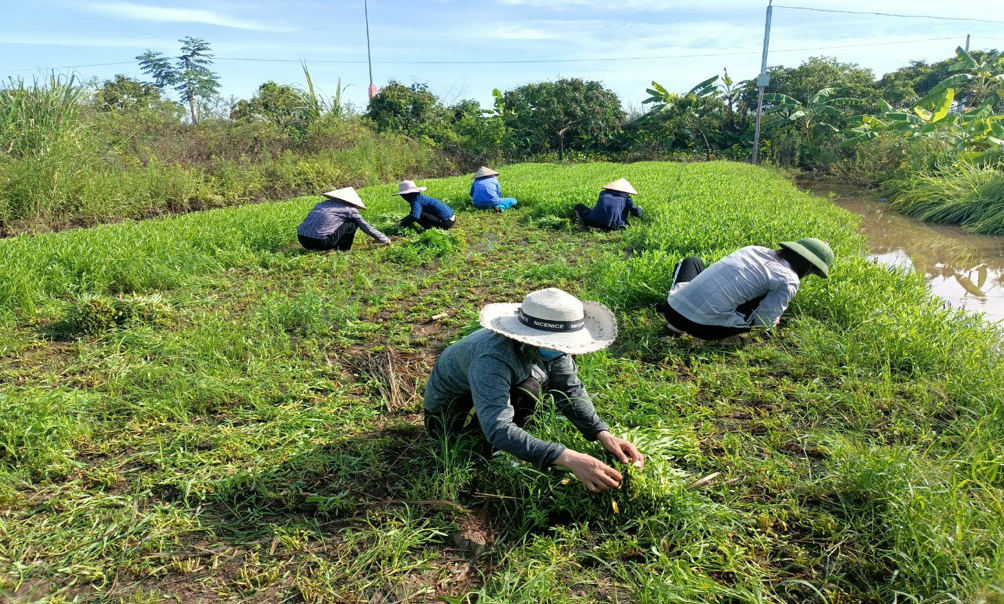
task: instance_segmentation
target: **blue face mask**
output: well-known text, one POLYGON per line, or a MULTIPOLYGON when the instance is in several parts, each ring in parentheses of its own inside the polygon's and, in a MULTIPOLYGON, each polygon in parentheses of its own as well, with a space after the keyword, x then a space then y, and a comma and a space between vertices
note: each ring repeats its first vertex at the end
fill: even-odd
POLYGON ((537 350, 540 355, 541 356, 546 359, 551 360, 558 358, 564 355, 565 353, 541 347, 537 347, 537 350))

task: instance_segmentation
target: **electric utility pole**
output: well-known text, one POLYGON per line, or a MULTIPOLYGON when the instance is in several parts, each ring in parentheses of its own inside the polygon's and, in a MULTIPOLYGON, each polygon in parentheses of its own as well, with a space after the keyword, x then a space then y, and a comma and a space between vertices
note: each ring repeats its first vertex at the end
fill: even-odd
POLYGON ((758 159, 758 150, 760 134, 764 92, 765 88, 769 85, 769 75, 767 72, 767 62, 770 30, 772 13, 772 0, 770 0, 766 12, 765 33, 762 60, 761 71, 757 80, 757 85, 759 89, 759 98, 756 118, 755 135, 752 153, 751 163, 756 166, 758 159))
POLYGON ((371 101, 376 96, 377 90, 373 82, 372 65, 370 43, 370 37, 368 19, 368 0, 364 0, 364 9, 366 29, 368 63, 369 71, 369 78, 368 97, 371 101))
POLYGON ((965 47, 965 51, 967 52, 969 51, 970 41, 970 34, 967 34, 966 38, 965 47))

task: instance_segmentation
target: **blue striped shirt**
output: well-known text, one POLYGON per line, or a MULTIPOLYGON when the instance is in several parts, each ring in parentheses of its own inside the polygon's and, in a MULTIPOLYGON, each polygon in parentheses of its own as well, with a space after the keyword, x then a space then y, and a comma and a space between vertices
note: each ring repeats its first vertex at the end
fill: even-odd
POLYGON ((390 239, 381 232, 370 225, 361 215, 356 207, 343 201, 330 199, 317 203, 297 229, 298 235, 315 239, 324 239, 332 234, 346 222, 355 222, 358 228, 380 243, 389 243, 390 239))

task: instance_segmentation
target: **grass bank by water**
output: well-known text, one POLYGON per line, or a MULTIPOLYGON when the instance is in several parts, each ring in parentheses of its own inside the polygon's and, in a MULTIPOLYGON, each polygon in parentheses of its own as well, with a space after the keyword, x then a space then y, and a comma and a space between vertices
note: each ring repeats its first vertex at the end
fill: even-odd
POLYGON ((882 188, 889 197, 893 208, 909 216, 928 222, 959 225, 973 232, 1004 237, 1004 172, 994 167, 978 167, 966 164, 957 164, 932 173, 919 173, 884 184, 882 188))
MULTIPOLYGON (((362 237, 351 255, 304 254, 295 243, 294 230, 316 197, 2 241, 0 312, 0 590, 18 601, 187 602, 223 600, 337 602, 523 602, 1000 601, 1004 593, 1004 475, 1001 337, 975 318, 946 310, 928 295, 920 278, 867 264, 853 216, 761 169, 739 164, 519 165, 502 171, 503 189, 521 200, 519 208, 500 215, 470 210, 466 177, 426 182, 430 193, 462 210, 453 232, 405 236, 389 248, 375 248, 362 237), (614 348, 579 358, 583 378, 604 418, 643 447, 650 461, 619 490, 595 496, 562 475, 543 475, 504 456, 478 468, 462 450, 441 450, 421 429, 421 388, 439 350, 476 324, 477 311, 488 301, 518 301, 528 290, 553 285, 614 307, 621 331, 614 348), (695 252, 712 261, 744 244, 769 244, 806 235, 827 238, 839 255, 830 280, 807 279, 782 329, 734 349, 664 338, 652 305, 666 292, 675 260, 695 252), (568 222, 574 202, 593 202, 601 185, 624 175, 634 184, 646 216, 622 234, 579 233, 568 222), (687 487, 715 471, 720 476, 702 488, 687 487)), ((362 190, 369 219, 388 230, 406 209, 390 185, 362 190)), ((562 419, 545 414, 533 432, 599 454, 562 419)))

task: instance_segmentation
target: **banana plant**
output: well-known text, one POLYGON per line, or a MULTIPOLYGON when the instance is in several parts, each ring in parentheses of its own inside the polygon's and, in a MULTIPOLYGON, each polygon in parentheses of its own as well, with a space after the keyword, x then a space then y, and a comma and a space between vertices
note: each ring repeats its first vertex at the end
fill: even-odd
POLYGON ((654 107, 648 115, 649 119, 661 115, 679 131, 686 132, 695 139, 699 137, 703 142, 707 159, 711 159, 712 147, 708 137, 709 133, 720 131, 725 121, 725 101, 719 98, 717 81, 720 77, 716 75, 701 82, 681 96, 671 92, 656 82, 652 82, 652 87, 646 91, 651 95, 642 104, 654 103, 654 107))
POLYGON ((982 162, 1004 149, 1004 114, 995 114, 993 110, 994 98, 989 98, 977 109, 962 113, 952 111, 953 105, 958 111, 959 105, 956 101, 956 90, 945 86, 954 76, 940 84, 910 111, 895 111, 885 100, 879 100, 881 111, 875 115, 858 116, 853 126, 841 132, 845 139, 841 144, 847 148, 885 133, 893 133, 908 139, 930 138, 939 140, 957 152, 961 158, 982 162))
POLYGON ((809 97, 806 103, 780 93, 766 93, 763 97, 765 102, 771 104, 768 112, 776 117, 763 125, 764 130, 790 124, 802 131, 808 144, 812 143, 814 130, 824 128, 834 132, 839 131, 833 123, 840 120, 844 115, 840 108, 865 104, 863 99, 851 97, 834 97, 836 88, 824 88, 809 97))
POLYGON ((981 107, 987 100, 996 96, 1000 101, 1004 101, 1004 55, 997 53, 990 53, 978 60, 960 46, 956 50, 958 61, 948 67, 952 71, 964 71, 965 73, 955 75, 962 76, 968 84, 963 99, 967 112, 971 107, 981 107))

